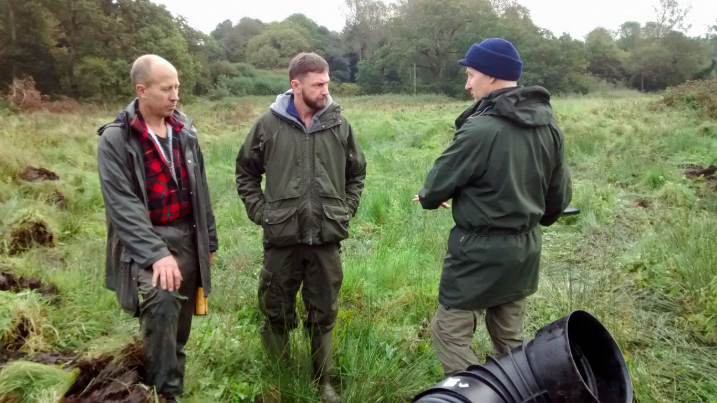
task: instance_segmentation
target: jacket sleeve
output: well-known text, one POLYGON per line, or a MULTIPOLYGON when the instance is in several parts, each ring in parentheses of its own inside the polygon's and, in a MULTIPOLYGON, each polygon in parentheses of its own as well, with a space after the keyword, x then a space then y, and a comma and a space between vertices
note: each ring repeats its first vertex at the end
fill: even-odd
POLYGON ((346 202, 350 209, 351 215, 354 216, 358 208, 362 191, 364 187, 366 172, 366 161, 356 136, 351 126, 349 124, 349 135, 347 139, 347 144, 346 155, 347 159, 345 183, 346 202))
POLYGON ((239 151, 236 161, 236 183, 238 193, 245 205, 249 219, 261 226, 261 217, 265 202, 265 197, 261 187, 262 176, 265 172, 264 165, 264 147, 266 138, 260 118, 254 125, 248 134, 242 146, 239 151))
POLYGON ((424 209, 436 209, 444 202, 452 198, 458 189, 464 186, 476 175, 480 175, 484 172, 489 155, 491 144, 472 122, 467 122, 456 134, 448 147, 436 161, 427 175, 424 185, 418 193, 421 204, 424 209))
POLYGON ((204 186, 203 192, 205 199, 206 218, 209 242, 209 251, 214 252, 218 250, 218 239, 216 227, 216 223, 212 208, 210 194, 206 177, 205 165, 203 155, 199 146, 197 146, 200 165, 200 169, 202 177, 203 188, 204 186))
POLYGON ((545 198, 545 212, 539 223, 544 226, 550 226, 560 218, 564 209, 568 207, 572 196, 572 184, 565 160, 564 151, 564 142, 560 141, 556 162, 552 172, 547 192, 545 198))
POLYGON ((118 234, 120 241, 134 262, 141 268, 146 268, 161 258, 171 255, 165 243, 158 237, 154 231, 145 206, 133 190, 130 168, 126 164, 124 144, 113 144, 109 138, 112 133, 108 131, 100 137, 98 149, 98 165, 101 188, 107 214, 118 234))

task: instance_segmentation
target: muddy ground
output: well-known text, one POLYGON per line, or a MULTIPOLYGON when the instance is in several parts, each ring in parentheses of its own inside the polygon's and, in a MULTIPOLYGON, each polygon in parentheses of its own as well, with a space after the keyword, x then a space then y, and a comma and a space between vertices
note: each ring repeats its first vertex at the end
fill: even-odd
POLYGON ((11 273, 3 271, 0 271, 0 291, 13 291, 17 292, 25 289, 36 290, 44 296, 58 296, 59 292, 55 283, 45 284, 40 280, 35 278, 27 278, 23 276, 17 276, 11 273))
MULTIPOLYGON (((31 331, 31 322, 22 319, 10 335, 0 341, 0 372, 7 363, 18 360, 25 360, 47 365, 59 366, 68 371, 79 370, 76 380, 65 396, 64 403, 142 403, 155 401, 151 389, 144 384, 146 377, 143 348, 139 341, 135 340, 128 344, 117 355, 105 355, 91 359, 83 359, 77 354, 72 352, 52 351, 41 352, 31 355, 21 350, 31 331)), ((55 284, 45 284, 37 279, 18 276, 8 272, 0 271, 0 291, 18 292, 27 289, 36 290, 49 298, 59 298, 59 293, 55 284)))
POLYGON ((705 167, 698 165, 692 165, 685 168, 685 174, 686 178, 691 179, 703 178, 717 191, 717 166, 712 165, 705 167))
POLYGON ((60 180, 59 176, 55 173, 47 169, 40 167, 27 166, 23 172, 18 176, 21 180, 32 182, 39 182, 49 180, 60 180))

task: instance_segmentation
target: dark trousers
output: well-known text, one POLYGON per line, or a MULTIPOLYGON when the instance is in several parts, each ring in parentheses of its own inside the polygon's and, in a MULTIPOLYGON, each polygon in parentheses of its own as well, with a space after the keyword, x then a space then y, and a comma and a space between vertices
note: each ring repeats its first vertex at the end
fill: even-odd
POLYGON ((155 231, 165 242, 177 262, 183 279, 178 290, 170 291, 162 290, 159 280, 156 287, 152 287, 152 277, 153 271, 151 266, 138 271, 138 287, 142 300, 140 304, 140 321, 143 338, 148 382, 156 388, 157 393, 167 397, 174 397, 182 395, 185 358, 184 347, 189 337, 194 309, 197 288, 200 282, 195 234, 191 219, 187 220, 178 220, 165 226, 154 226, 155 231))
POLYGON ((260 274, 258 296, 260 308, 265 317, 261 331, 270 331, 276 333, 283 334, 299 326, 295 308, 296 294, 301 286, 302 297, 307 313, 304 325, 308 333, 320 335, 329 332, 333 329, 338 311, 338 297, 343 277, 340 255, 338 245, 296 245, 285 247, 266 246, 264 253, 264 264, 260 274))

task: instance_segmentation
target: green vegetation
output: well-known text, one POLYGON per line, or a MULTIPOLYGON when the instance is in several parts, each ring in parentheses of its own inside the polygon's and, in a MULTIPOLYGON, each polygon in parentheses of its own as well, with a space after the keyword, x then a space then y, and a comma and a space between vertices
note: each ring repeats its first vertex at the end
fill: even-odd
MULTIPOLYGON (((717 257, 712 246, 717 238, 717 192, 711 179, 687 180, 683 172, 687 166, 717 164, 717 122, 686 106, 667 107, 659 97, 625 92, 554 98, 555 114, 566 135, 566 153, 576 189, 572 204, 583 212, 544 229, 540 290, 528 300, 527 337, 545 324, 579 308, 592 312, 607 326, 619 343, 630 367, 638 402, 717 401, 717 257)), ((386 96, 338 97, 361 142, 369 164, 364 197, 342 248, 345 273, 335 334, 336 383, 346 402, 402 402, 441 379, 442 372, 431 345, 429 319, 435 310, 439 276, 451 219, 450 210, 424 211, 411 201, 436 157, 452 139, 454 118, 469 104, 434 94, 420 97, 386 96)), ((0 269, 58 284, 60 299, 51 303, 35 292, 0 292, 0 336, 7 343, 21 321, 32 324, 23 351, 74 351, 84 356, 95 356, 104 351, 119 351, 138 330, 137 321, 120 311, 113 293, 103 288, 105 216, 96 171, 96 127, 113 119, 119 107, 80 106, 72 113, 54 114, 44 111, 16 115, 4 113, 0 136, 0 232, 4 240, 21 217, 43 219, 59 239, 56 248, 35 248, 17 255, 0 254, 0 269), (29 183, 16 178, 28 164, 56 171, 60 181, 29 183), (64 206, 54 202, 58 193, 65 199, 64 206)), ((252 122, 274 99, 267 97, 230 98, 220 102, 198 101, 184 108, 197 121, 221 243, 215 263, 209 316, 195 318, 188 350, 186 390, 190 402, 314 401, 319 394, 312 386, 308 342, 301 329, 293 332, 291 369, 275 368, 262 352, 257 330, 262 318, 255 299, 261 260, 261 230, 249 221, 234 188, 234 157, 252 122)), ((480 325, 473 346, 482 358, 492 347, 485 331, 480 325)), ((24 380, 6 365, 0 373, 0 382, 24 380)), ((25 397, 37 392, 24 383, 25 397)))
POLYGON ((14 361, 6 366, 0 373, 0 401, 26 403, 51 403, 58 402, 73 383, 78 371, 66 371, 55 367, 24 361, 14 361))
POLYGON ((218 100, 228 96, 273 95, 286 87, 286 70, 291 57, 302 51, 315 51, 327 59, 333 83, 341 84, 338 92, 349 95, 399 93, 437 93, 462 98, 464 80, 457 62, 473 43, 491 37, 503 37, 514 43, 526 65, 521 80, 523 85, 542 85, 554 94, 589 93, 607 85, 652 91, 694 80, 714 77, 717 53, 717 24, 696 38, 685 35, 689 6, 682 8, 677 0, 654 0, 653 8, 644 11, 652 17, 645 25, 629 20, 614 31, 598 26, 583 39, 557 35, 534 24, 528 9, 511 0, 399 0, 388 3, 381 0, 343 0, 346 22, 343 32, 331 32, 304 14, 294 14, 279 22, 266 22, 246 17, 235 23, 225 19, 208 35, 190 27, 185 19, 148 0, 74 0, 70 2, 54 0, 4 0, 0 5, 0 89, 31 75, 43 94, 98 101, 122 99, 132 95, 128 71, 136 56, 151 52, 166 58, 177 68, 182 84, 182 97, 185 102, 200 94, 218 100))

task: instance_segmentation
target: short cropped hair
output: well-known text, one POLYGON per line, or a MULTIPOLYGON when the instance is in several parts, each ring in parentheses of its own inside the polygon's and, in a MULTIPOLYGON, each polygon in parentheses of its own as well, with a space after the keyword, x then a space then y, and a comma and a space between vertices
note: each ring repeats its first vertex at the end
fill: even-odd
POLYGON ((301 79, 310 72, 320 73, 329 71, 328 63, 322 57, 315 53, 310 53, 302 52, 292 59, 289 65, 289 76, 290 80, 301 79))
POLYGON ((136 59, 132 66, 130 74, 133 85, 141 84, 147 86, 151 85, 152 75, 151 73, 152 67, 155 63, 166 63, 172 66, 167 60, 159 56, 152 54, 146 54, 136 59))

